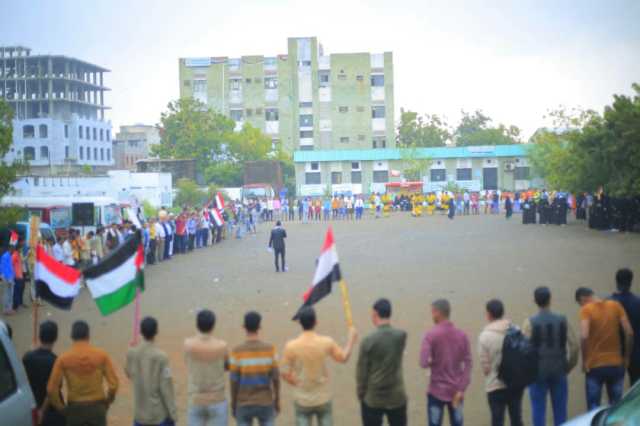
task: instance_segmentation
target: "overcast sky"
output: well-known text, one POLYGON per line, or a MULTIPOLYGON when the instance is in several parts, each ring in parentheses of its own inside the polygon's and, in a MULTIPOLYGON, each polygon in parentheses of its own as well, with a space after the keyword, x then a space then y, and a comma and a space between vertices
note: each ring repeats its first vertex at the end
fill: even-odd
POLYGON ((77 57, 111 69, 105 83, 113 90, 105 98, 113 109, 109 115, 114 126, 141 122, 155 124, 167 103, 178 96, 178 58, 192 56, 238 56, 250 54, 276 55, 286 53, 286 38, 294 36, 317 36, 327 53, 392 51, 394 55, 396 120, 400 107, 424 113, 442 114, 455 123, 462 109, 469 111, 481 109, 497 122, 519 125, 527 137, 537 128, 548 123, 542 119, 546 111, 561 105, 591 108, 601 111, 615 93, 631 94, 631 82, 640 82, 640 1, 634 0, 553 0, 473 1, 381 0, 263 1, 169 0, 91 0, 0 0, 0 44, 19 44, 31 47, 35 53, 51 53, 77 57))

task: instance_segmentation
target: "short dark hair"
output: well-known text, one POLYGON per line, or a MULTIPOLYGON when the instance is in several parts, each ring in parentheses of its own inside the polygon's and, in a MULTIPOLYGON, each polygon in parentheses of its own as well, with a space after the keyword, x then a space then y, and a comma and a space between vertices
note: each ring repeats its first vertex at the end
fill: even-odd
POLYGON ((580 287, 576 290, 575 294, 575 298, 576 302, 580 302, 581 297, 589 297, 593 295, 595 293, 590 288, 584 287, 580 287))
POLYGON ((279 219, 276 223, 276 226, 281 226, 282 224, 280 220, 279 219))
POLYGON ((72 325, 71 333, 71 337, 72 341, 85 340, 89 339, 90 334, 90 330, 89 326, 87 322, 82 320, 76 320, 72 325))
POLYGON ((387 298, 381 298, 376 301, 373 306, 373 310, 377 313, 379 317, 383 319, 387 319, 391 317, 392 310, 391 303, 387 298))
POLYGON ((549 288, 545 286, 540 286, 534 290, 534 301, 540 308, 549 306, 551 298, 551 292, 549 288))
POLYGON ((617 289, 621 292, 630 290, 633 279, 633 272, 628 268, 622 268, 617 271, 616 276, 616 281, 617 289))
POLYGON ((39 329, 39 339, 41 343, 46 344, 52 344, 56 342, 58 337, 58 327, 56 323, 50 320, 46 320, 40 324, 39 329))
POLYGON ((140 331, 143 336, 146 340, 151 340, 157 335, 158 329, 158 323, 156 319, 152 317, 148 316, 141 321, 140 326, 140 331))
POLYGON ((300 309, 298 317, 303 330, 311 330, 315 327, 316 323, 316 315, 315 310, 311 307, 304 307, 300 309))
POLYGON ((448 318, 449 318, 451 310, 450 304, 448 300, 444 299, 438 299, 432 303, 432 307, 436 309, 441 313, 448 318))
POLYGON ((493 319, 501 319, 504 314, 504 306, 501 300, 497 299, 493 299, 488 301, 486 305, 486 311, 490 314, 493 319))
POLYGON ((257 332, 260 327, 262 317, 258 312, 254 311, 250 311, 245 314, 244 321, 244 327, 248 332, 253 333, 257 332))
POLYGON ((215 327, 216 318, 215 314, 210 310, 204 309, 197 313, 197 327, 200 332, 207 333, 211 331, 215 327))

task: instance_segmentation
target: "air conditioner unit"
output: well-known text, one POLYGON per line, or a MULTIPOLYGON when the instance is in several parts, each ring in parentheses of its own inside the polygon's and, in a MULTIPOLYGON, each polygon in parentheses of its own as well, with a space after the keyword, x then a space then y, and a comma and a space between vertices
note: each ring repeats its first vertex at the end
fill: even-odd
POLYGON ((513 172, 515 170, 515 166, 514 163, 509 162, 505 164, 505 171, 508 172, 513 172))

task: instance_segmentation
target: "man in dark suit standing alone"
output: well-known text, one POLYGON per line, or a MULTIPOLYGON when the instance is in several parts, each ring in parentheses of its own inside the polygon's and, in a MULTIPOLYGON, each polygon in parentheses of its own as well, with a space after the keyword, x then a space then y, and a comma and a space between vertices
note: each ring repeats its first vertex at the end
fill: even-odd
POLYGON ((275 227, 271 231, 269 243, 269 248, 273 248, 274 252, 276 272, 285 271, 287 270, 285 263, 285 238, 287 237, 286 230, 282 226, 281 221, 278 220, 275 227), (279 255, 281 259, 281 270, 278 263, 278 259, 279 255))

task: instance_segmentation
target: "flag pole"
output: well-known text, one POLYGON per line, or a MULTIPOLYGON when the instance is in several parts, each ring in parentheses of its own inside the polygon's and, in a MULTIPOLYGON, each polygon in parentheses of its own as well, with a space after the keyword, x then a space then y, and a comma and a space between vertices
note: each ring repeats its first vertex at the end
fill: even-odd
POLYGON ((134 311, 133 326, 132 339, 130 342, 131 347, 138 345, 139 335, 140 311, 140 291, 139 287, 136 287, 136 291, 134 311))
POLYGON ((29 245, 29 254, 28 261, 30 269, 30 289, 32 296, 32 344, 33 348, 37 347, 38 341, 38 327, 39 305, 37 294, 35 290, 35 281, 34 274, 35 270, 36 254, 39 236, 40 217, 32 215, 30 219, 30 238, 28 243, 29 245))
POLYGON ((339 283, 341 290, 343 305, 345 316, 346 324, 348 328, 352 328, 353 326, 352 314, 350 301, 347 286, 345 280, 340 280, 340 283, 339 283))

